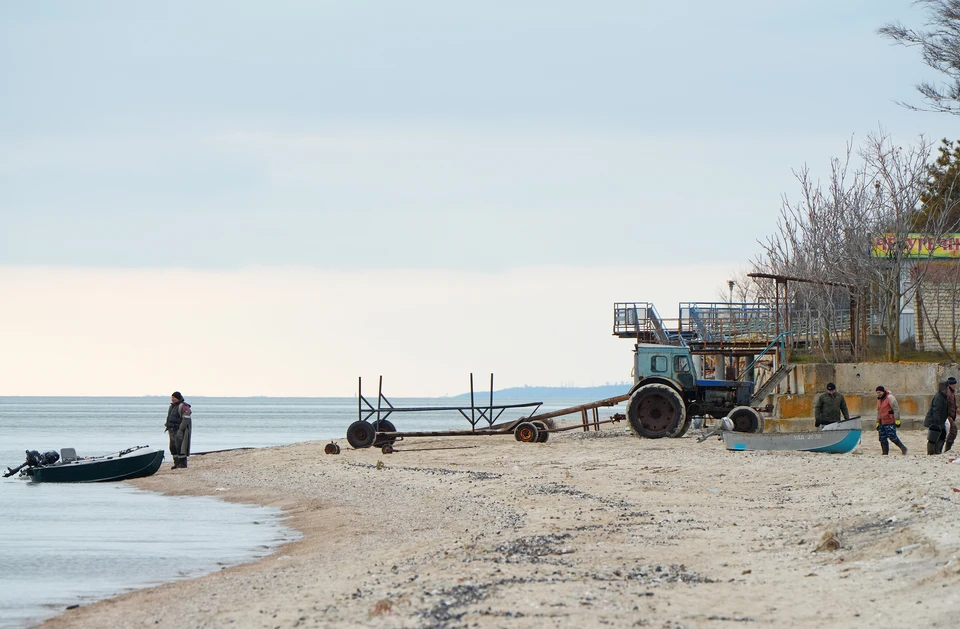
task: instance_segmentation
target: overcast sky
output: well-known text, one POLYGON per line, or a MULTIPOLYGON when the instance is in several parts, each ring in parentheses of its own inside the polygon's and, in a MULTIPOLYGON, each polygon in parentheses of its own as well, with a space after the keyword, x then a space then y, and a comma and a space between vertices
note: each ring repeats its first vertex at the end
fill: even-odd
POLYGON ((918 101, 913 84, 931 75, 915 51, 892 46, 874 32, 892 19, 921 27, 923 15, 906 0, 686 2, 549 1, 145 2, 0 2, 0 327, 6 336, 0 368, 0 395, 165 395, 175 388, 194 395, 350 395, 358 377, 385 377, 386 392, 396 395, 452 395, 466 390, 469 372, 497 375, 497 385, 594 385, 630 379, 630 343, 611 337, 613 301, 653 301, 664 316, 676 316, 677 302, 719 300, 726 279, 759 252, 758 242, 774 231, 782 195, 797 193, 792 171, 806 164, 826 177, 829 159, 882 125, 901 144, 920 136, 958 138, 956 117, 907 111, 895 101, 918 101))

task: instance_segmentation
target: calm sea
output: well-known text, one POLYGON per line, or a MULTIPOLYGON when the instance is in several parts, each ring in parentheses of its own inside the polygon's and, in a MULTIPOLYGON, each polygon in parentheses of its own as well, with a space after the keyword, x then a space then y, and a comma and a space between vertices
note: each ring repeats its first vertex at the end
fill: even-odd
MULTIPOLYGON (((135 489, 124 483, 66 485, 33 483, 19 477, 0 478, 0 629, 27 627, 61 612, 66 606, 87 603, 124 592, 178 579, 191 578, 269 554, 277 545, 296 538, 295 532, 283 526, 282 514, 275 510, 200 497, 169 497, 135 489)), ((73 447, 80 456, 104 454, 137 445, 167 446, 163 428, 169 397, 118 398, 64 397, 0 397, 0 470, 24 462, 26 449, 45 451, 73 447)), ((312 440, 337 439, 342 448, 349 448, 344 437, 347 426, 359 416, 356 398, 187 398, 194 410, 193 452, 245 447, 265 447, 312 440)), ((399 430, 469 429, 469 424, 457 411, 428 413, 395 413, 389 418, 399 430)), ((390 399, 395 406, 412 407, 470 404, 460 399, 390 399)), ((575 406, 591 400, 546 400, 540 412, 575 406)), ((529 412, 522 409, 504 411, 501 420, 513 419, 529 412)), ((601 409, 601 419, 624 409, 601 409)), ((496 399, 497 405, 532 401, 496 399)), ((579 421, 576 414, 567 421, 579 421)))

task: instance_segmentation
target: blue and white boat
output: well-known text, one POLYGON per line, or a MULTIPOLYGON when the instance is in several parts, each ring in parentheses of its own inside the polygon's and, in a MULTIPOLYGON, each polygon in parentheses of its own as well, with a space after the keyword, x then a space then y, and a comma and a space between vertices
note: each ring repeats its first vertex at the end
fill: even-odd
POLYGON ((862 431, 859 417, 827 425, 818 431, 810 432, 757 434, 727 431, 722 434, 726 449, 738 451, 803 451, 841 454, 851 452, 860 442, 862 431))

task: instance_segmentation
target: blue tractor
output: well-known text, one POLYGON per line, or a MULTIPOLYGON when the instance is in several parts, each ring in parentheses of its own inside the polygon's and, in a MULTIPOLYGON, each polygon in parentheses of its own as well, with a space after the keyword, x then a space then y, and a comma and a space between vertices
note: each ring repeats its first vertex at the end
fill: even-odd
POLYGON ((756 384, 750 381, 697 379, 691 351, 688 347, 658 344, 636 343, 634 353, 634 382, 627 407, 627 417, 634 432, 639 436, 647 438, 682 437, 690 427, 694 417, 730 418, 735 431, 753 433, 763 432, 763 417, 749 405, 756 384))

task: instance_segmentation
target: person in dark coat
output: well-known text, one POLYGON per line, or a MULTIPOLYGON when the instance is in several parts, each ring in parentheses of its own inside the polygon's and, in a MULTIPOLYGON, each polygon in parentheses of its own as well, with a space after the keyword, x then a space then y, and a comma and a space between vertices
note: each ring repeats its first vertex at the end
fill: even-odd
POLYGON ((165 430, 169 433, 169 448, 174 460, 173 469, 188 468, 187 461, 190 451, 190 444, 192 432, 192 412, 190 404, 186 403, 182 395, 178 390, 171 394, 171 401, 165 426, 165 430))
POLYGON ((955 394, 955 388, 958 380, 952 376, 947 379, 948 414, 945 441, 944 452, 951 450, 958 433, 956 421, 957 413, 957 404, 955 394))
POLYGON ((949 411, 948 388, 948 383, 944 381, 938 384, 938 390, 932 400, 924 420, 924 425, 927 429, 927 455, 940 454, 946 438, 945 424, 947 420, 949 411))
POLYGON ((850 418, 846 402, 844 396, 838 393, 834 382, 829 382, 826 387, 826 392, 823 393, 816 399, 814 407, 815 415, 815 426, 821 426, 839 422, 842 413, 844 420, 849 420, 850 418))

